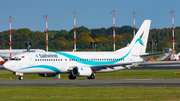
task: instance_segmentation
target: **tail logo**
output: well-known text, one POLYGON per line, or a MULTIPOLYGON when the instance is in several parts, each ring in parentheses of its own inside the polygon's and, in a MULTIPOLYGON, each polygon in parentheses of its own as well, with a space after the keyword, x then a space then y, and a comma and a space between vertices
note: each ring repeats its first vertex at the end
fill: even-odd
POLYGON ((142 46, 145 46, 141 38, 142 38, 142 37, 144 33, 144 31, 141 36, 139 36, 141 37, 137 39, 135 43, 135 45, 138 41, 142 46))

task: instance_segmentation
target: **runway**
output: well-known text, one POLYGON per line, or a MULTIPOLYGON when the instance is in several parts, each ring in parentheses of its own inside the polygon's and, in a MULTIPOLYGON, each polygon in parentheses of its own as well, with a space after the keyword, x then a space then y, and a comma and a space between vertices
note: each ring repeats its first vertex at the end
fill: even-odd
POLYGON ((60 80, 0 80, 0 86, 180 86, 180 80, 176 79, 112 79, 106 80, 102 79, 86 80, 64 80, 58 79, 60 80))

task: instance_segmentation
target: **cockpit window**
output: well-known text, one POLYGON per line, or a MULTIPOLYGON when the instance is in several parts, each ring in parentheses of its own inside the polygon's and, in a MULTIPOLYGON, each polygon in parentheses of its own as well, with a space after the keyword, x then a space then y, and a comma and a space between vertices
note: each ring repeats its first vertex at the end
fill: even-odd
POLYGON ((16 58, 17 61, 20 61, 22 59, 20 58, 16 58))
POLYGON ((15 58, 10 58, 10 60, 15 60, 15 58))
POLYGON ((22 59, 20 58, 10 58, 10 60, 20 61, 22 59))

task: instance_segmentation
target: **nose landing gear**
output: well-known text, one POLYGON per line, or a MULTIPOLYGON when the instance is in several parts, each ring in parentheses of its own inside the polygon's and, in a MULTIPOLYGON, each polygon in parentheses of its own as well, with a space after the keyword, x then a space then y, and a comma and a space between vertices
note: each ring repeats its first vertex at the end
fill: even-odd
POLYGON ((19 76, 19 80, 23 80, 23 73, 14 72, 13 74, 19 76))
POLYGON ((23 80, 23 76, 19 76, 19 80, 23 80))

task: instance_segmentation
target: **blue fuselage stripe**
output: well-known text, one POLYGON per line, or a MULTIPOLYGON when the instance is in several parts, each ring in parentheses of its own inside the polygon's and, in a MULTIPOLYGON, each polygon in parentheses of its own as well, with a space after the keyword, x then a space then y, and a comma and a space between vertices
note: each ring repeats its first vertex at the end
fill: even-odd
POLYGON ((35 65, 37 66, 32 66, 20 69, 18 70, 22 70, 36 68, 42 68, 51 70, 57 73, 60 73, 61 71, 55 67, 47 65, 35 65))
POLYGON ((83 58, 78 57, 67 53, 61 52, 53 52, 59 54, 66 57, 70 59, 77 59, 77 61, 75 61, 86 65, 102 65, 113 64, 118 62, 122 60, 128 56, 132 49, 127 53, 127 54, 122 57, 115 60, 107 61, 94 61, 88 60, 84 61, 86 60, 83 61, 83 58))

